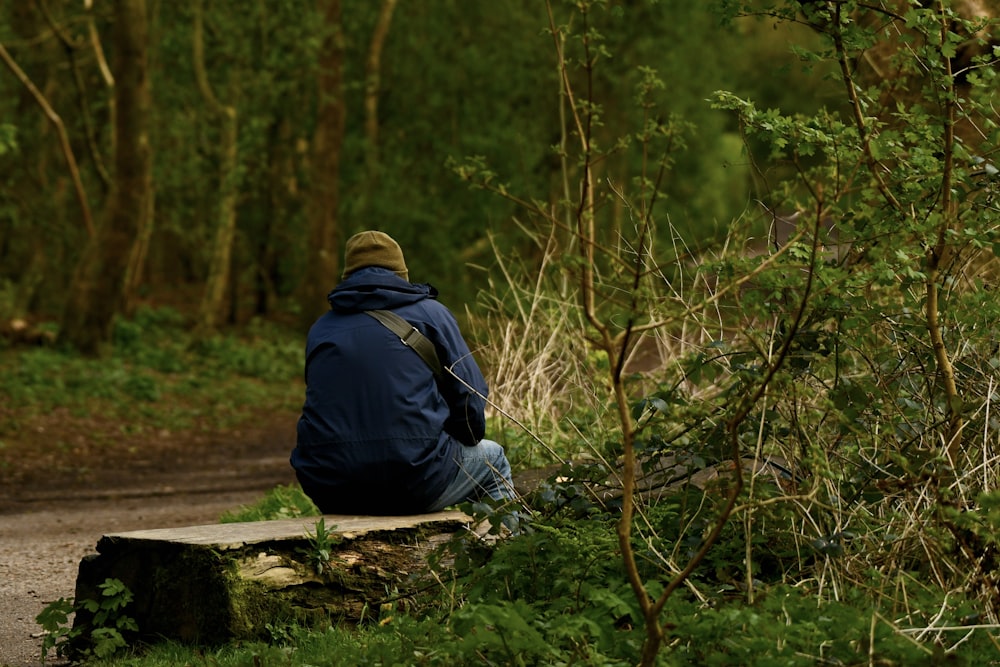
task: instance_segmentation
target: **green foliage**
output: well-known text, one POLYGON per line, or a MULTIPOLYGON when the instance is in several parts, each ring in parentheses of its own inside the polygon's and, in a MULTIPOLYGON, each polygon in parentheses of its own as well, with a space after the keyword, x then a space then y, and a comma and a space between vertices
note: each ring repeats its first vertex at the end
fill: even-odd
POLYGON ((124 613, 133 598, 131 591, 119 580, 109 578, 98 586, 102 597, 98 600, 86 599, 73 602, 64 598, 52 602, 35 618, 45 633, 42 644, 42 663, 53 649, 62 657, 72 650, 75 657, 109 658, 127 646, 126 636, 139 630, 135 621, 124 613), (70 624, 69 615, 87 612, 89 620, 87 624, 74 627, 70 624))
MULTIPOLYGON (((46 347, 0 348, 0 440, 5 444, 0 454, 0 465, 38 455, 37 429, 60 430, 49 456, 65 457, 66 440, 76 431, 87 432, 87 447, 128 446, 141 439, 149 447, 149 433, 222 430, 257 419, 262 412, 294 412, 301 404, 301 337, 274 327, 262 327, 200 346, 194 346, 176 311, 140 309, 134 319, 116 321, 114 355, 103 359, 85 359, 68 350, 46 347)), ((60 465, 73 466, 72 458, 60 465)))
MULTIPOLYGON (((487 548, 477 541, 465 543, 478 557, 439 569, 442 585, 422 597, 411 613, 384 613, 377 622, 356 629, 339 627, 311 630, 290 626, 272 643, 247 643, 215 649, 160 643, 134 656, 89 663, 116 665, 241 665, 278 663, 292 665, 418 664, 463 665, 472 660, 497 664, 561 664, 630 665, 636 662, 643 634, 639 609, 625 581, 610 517, 575 519, 560 515, 534 523, 534 530, 487 548)), ((981 607, 965 596, 921 584, 906 574, 890 581, 873 574, 882 594, 871 596, 861 581, 833 592, 818 578, 760 583, 752 604, 709 567, 689 592, 672 597, 665 611, 670 647, 660 658, 670 665, 763 665, 867 664, 870 659, 888 664, 986 664, 997 655, 987 627, 975 628, 981 607)), ((673 495, 652 507, 649 521, 658 531, 649 537, 646 568, 661 568, 687 517, 714 511, 695 496, 673 495)), ((763 540, 774 540, 773 528, 762 518, 754 532, 763 540)), ((724 559, 734 565, 743 547, 737 543, 724 559)))
MULTIPOLYGON (((919 665, 954 664, 975 664, 996 655, 986 631, 964 631, 971 643, 959 651, 946 654, 944 649, 958 639, 957 635, 948 642, 946 634, 926 633, 938 638, 927 645, 910 639, 921 635, 917 632, 904 632, 893 618, 892 609, 869 606, 860 600, 852 603, 837 600, 817 601, 809 592, 786 586, 776 586, 762 595, 754 605, 728 604, 709 610, 687 603, 677 604, 671 611, 676 624, 670 635, 680 640, 670 654, 671 665, 756 665, 765 666, 788 665, 805 667, 817 664, 848 664, 869 663, 919 665)), ((923 619, 910 619, 911 627, 918 630, 923 619)), ((954 614, 959 609, 948 604, 947 613, 954 614)), ((933 606, 935 601, 929 598, 925 602, 933 606)), ((959 620, 952 615, 951 622, 959 620)))
POLYGON ((302 343, 287 336, 278 339, 253 337, 249 339, 232 336, 219 336, 196 343, 194 349, 202 366, 202 373, 210 378, 215 375, 222 377, 234 374, 269 381, 290 378, 301 371, 302 355, 302 343))
POLYGON ((312 565, 317 575, 322 576, 330 571, 332 560, 334 560, 333 549, 342 539, 333 532, 337 526, 326 527, 325 518, 320 517, 315 526, 315 532, 308 532, 309 548, 300 551, 312 565))
MULTIPOLYGON (((948 4, 916 7, 903 16, 864 3, 722 3, 726 10, 800 23, 814 31, 814 39, 797 47, 799 58, 839 75, 843 100, 824 108, 773 106, 725 90, 714 95, 714 108, 729 113, 739 127, 752 163, 769 166, 761 199, 772 229, 765 244, 743 236, 754 224, 734 225, 726 244, 711 255, 691 258, 652 173, 672 174, 686 136, 653 99, 663 87, 653 71, 639 68, 639 107, 656 122, 609 122, 616 110, 600 91, 609 42, 600 2, 576 4, 584 30, 565 30, 566 95, 577 94, 565 175, 584 193, 563 208, 520 193, 487 158, 455 163, 458 176, 521 206, 537 230, 537 247, 584 247, 554 261, 556 277, 580 280, 582 298, 560 285, 531 303, 580 301, 586 339, 600 347, 613 380, 632 349, 634 330, 648 325, 664 355, 654 372, 629 384, 633 410, 621 420, 625 450, 593 444, 594 453, 616 469, 635 446, 642 464, 671 459, 677 476, 711 474, 718 479, 679 502, 668 496, 641 510, 645 525, 623 528, 643 536, 632 548, 645 559, 640 574, 653 598, 706 543, 706 536, 719 539, 686 580, 688 586, 738 592, 753 602, 758 582, 807 581, 815 568, 848 583, 873 564, 887 578, 908 571, 934 577, 943 587, 970 590, 997 615, 991 523, 975 511, 1000 474, 991 454, 996 427, 991 419, 995 358, 996 309, 988 295, 1000 266, 992 251, 1000 214, 985 156, 995 155, 1000 134, 990 89, 956 74, 962 48, 988 47, 978 22, 953 15, 948 4), (742 471, 733 522, 718 526, 735 479, 733 465, 742 471), (669 252, 651 250, 647 221, 675 243, 669 252), (627 226, 615 219, 615 203, 632 215, 627 226), (637 125, 643 130, 626 139, 615 132, 637 125), (561 240, 567 224, 578 236, 561 240)), ((968 71, 996 77, 996 49, 981 48, 968 71)), ((584 502, 566 500, 575 483, 545 490, 561 506, 591 510, 584 502)), ((572 376, 563 387, 607 388, 572 376)), ((533 288, 548 279, 544 261, 533 288)), ((514 317, 537 317, 521 306, 514 317)), ((626 401, 615 394, 619 415, 626 401)))
POLYGON ((41 627, 44 634, 41 647, 42 651, 41 657, 43 664, 52 650, 56 649, 58 655, 62 655, 73 632, 69 616, 75 611, 72 600, 65 598, 61 598, 50 603, 37 615, 35 620, 41 627))
POLYGON ((220 520, 223 523, 247 522, 284 519, 308 516, 319 516, 320 512, 297 484, 292 485, 280 485, 270 490, 257 502, 234 511, 224 513, 220 520))
MULTIPOLYGON (((544 7, 529 0, 510 1, 500 13, 490 6, 445 0, 430 7, 417 3, 397 4, 381 59, 377 159, 369 170, 370 147, 362 119, 368 82, 366 66, 381 3, 345 2, 342 13, 344 101, 348 118, 340 161, 367 168, 341 169, 341 239, 362 226, 376 225, 395 235, 407 250, 412 275, 440 286, 449 305, 472 302, 494 260, 485 232, 494 232, 503 251, 525 246, 510 218, 515 206, 486 199, 456 183, 446 163, 455 156, 486 155, 513 190, 545 202, 566 197, 560 171, 564 147, 573 138, 561 136, 557 73, 551 65, 552 40, 544 7)), ((662 82, 648 93, 677 119, 697 127, 684 135, 690 150, 674 154, 675 176, 661 184, 677 227, 702 238, 722 229, 745 208, 751 167, 741 153, 738 126, 705 104, 712 90, 724 88, 766 99, 771 106, 814 107, 828 86, 779 48, 785 33, 769 24, 750 31, 719 21, 720 13, 709 3, 670 2, 596 5, 588 27, 610 57, 602 58, 598 103, 602 109, 601 141, 610 148, 618 139, 614 127, 644 127, 634 99, 650 72, 662 82)), ((302 274, 301 257, 309 237, 305 210, 316 165, 309 152, 320 107, 314 86, 320 67, 316 57, 323 39, 334 30, 309 3, 243 3, 230 0, 205 5, 207 75, 222 102, 236 107, 239 123, 239 228, 233 278, 241 309, 290 310, 289 297, 302 274), (259 290, 269 291, 270 304, 260 301, 259 290)), ((220 179, 217 173, 218 133, 192 76, 192 7, 184 3, 158 3, 149 7, 150 80, 156 92, 150 133, 157 207, 144 287, 153 299, 174 299, 175 288, 197 288, 205 276, 220 179)), ((36 105, 13 76, 0 79, 0 117, 14 119, 0 130, 0 159, 6 176, 0 184, 0 217, 15 232, 0 248, 0 278, 20 279, 33 261, 35 237, 44 234, 50 260, 33 307, 55 317, 86 234, 76 222, 76 202, 63 190, 54 198, 48 185, 66 177, 65 162, 36 105)), ((94 85, 78 98, 76 80, 100 81, 97 59, 69 61, 40 12, 5 6, 0 14, 1 40, 38 86, 49 80, 48 101, 66 125, 85 187, 96 211, 105 186, 99 169, 110 162, 107 147, 110 95, 106 86, 94 85)), ((109 19, 75 4, 53 9, 53 21, 83 32, 92 17, 104 51, 113 63, 116 47, 109 19)), ((635 156, 608 156, 608 174, 617 179, 635 156)), ((557 23, 574 21, 575 2, 554 4, 557 23)))
POLYGON ((17 127, 8 123, 0 123, 0 156, 10 152, 16 151, 17 147, 17 127))
MULTIPOLYGON (((591 484, 619 473, 623 444, 607 380, 635 349, 637 328, 646 327, 659 356, 626 383, 640 464, 673 460, 678 478, 644 490, 630 536, 645 594, 658 597, 703 546, 719 519, 739 465, 744 484, 717 542, 665 604, 665 665, 982 664, 996 660, 998 526, 995 400, 998 259, 996 55, 977 23, 951 14, 951 3, 907 3, 898 16, 873 3, 723 2, 712 8, 725 23, 718 31, 703 3, 563 3, 554 8, 573 87, 592 96, 570 102, 553 94, 554 71, 537 60, 550 45, 535 5, 515 4, 506 14, 474 3, 401 4, 397 20, 408 28, 388 44, 379 178, 358 169, 345 176, 344 220, 385 222, 407 249, 414 273, 456 284, 465 262, 497 264, 484 303, 495 399, 531 428, 545 421, 544 438, 508 435, 513 460, 523 463, 590 457, 565 467, 537 493, 534 521, 516 537, 491 547, 472 540, 451 545, 453 561, 412 615, 387 615, 357 632, 274 631, 282 646, 251 645, 170 660, 195 664, 359 664, 572 663, 635 664, 646 635, 639 604, 628 584, 615 524, 621 505, 590 493, 591 484), (582 272, 596 271, 596 314, 621 345, 594 353, 592 327, 574 304, 582 272), (576 251, 581 241, 574 214, 593 215, 601 255, 592 265, 576 251), (584 162, 597 168, 593 205, 573 201, 584 162), (741 216, 747 180, 766 215, 741 216), (734 219, 724 243, 709 245, 715 219, 734 219), (796 36, 793 60, 780 60, 775 51, 785 35, 796 36), (650 221, 656 242, 642 246, 630 231, 650 221), (556 120, 572 110, 589 114, 583 128, 556 120), (473 189, 442 185, 449 169, 473 189), (528 257, 513 269, 504 257, 509 248, 528 257), (500 203, 487 203, 476 188, 498 193, 500 203), (496 230, 494 245, 479 242, 486 227, 496 230), (491 52, 497 41, 522 47, 491 52), (432 43, 440 57, 420 57, 432 43)), ((272 383, 298 373, 300 351, 258 332, 253 342, 225 336, 189 346, 174 316, 149 324, 120 322, 115 336, 123 355, 98 371, 52 349, 19 356, 8 393, 15 402, 54 401, 42 387, 63 389, 65 405, 84 390, 163 404, 176 386, 204 401, 199 391, 233 374, 272 383), (167 328, 174 343, 155 350, 145 335, 148 326, 167 328)), ((248 184, 268 185, 265 158, 308 136, 312 119, 296 122, 310 94, 292 83, 272 98, 267 88, 285 65, 304 66, 302 53, 218 39, 214 46, 235 68, 212 76, 252 75, 262 59, 274 58, 265 81, 248 81, 242 113, 251 115, 244 141, 248 184)), ((201 246, 206 230, 184 227, 212 202, 219 184, 189 177, 210 165, 211 130, 186 122, 191 91, 177 80, 176 108, 164 108, 163 144, 180 147, 162 176, 176 203, 166 228, 186 251, 201 246)), ((278 41, 315 48, 315 34, 280 13, 264 16, 254 15, 262 27, 288 23, 278 41)), ((294 491, 276 493, 262 515, 306 514, 294 491)), ((244 203, 255 234, 271 229, 264 195, 244 203)), ((370 3, 348 18, 350 40, 370 33, 375 14, 370 3)), ((361 50, 352 41, 347 72, 352 104, 361 88, 361 50)), ((333 539, 320 520, 309 552, 325 568, 333 539)), ((210 18, 241 36, 252 32, 224 2, 210 18)), ((161 53, 186 58, 187 44, 167 21, 161 53)), ((295 240, 282 238, 279 283, 293 273, 295 240)), ((353 134, 344 143, 348 163, 362 164, 366 144, 353 134)), ((503 508, 473 506, 500 533, 503 508)), ((287 229, 302 228, 294 205, 287 229)))

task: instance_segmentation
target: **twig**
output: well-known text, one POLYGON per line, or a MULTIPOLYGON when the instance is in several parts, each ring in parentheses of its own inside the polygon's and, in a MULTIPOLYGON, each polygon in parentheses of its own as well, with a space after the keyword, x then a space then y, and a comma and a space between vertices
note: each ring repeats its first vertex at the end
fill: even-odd
POLYGON ((94 224, 87 199, 80 176, 76 160, 64 125, 61 119, 42 94, 34 85, 24 71, 19 67, 5 47, 0 42, 0 58, 12 73, 26 88, 41 108, 48 119, 55 127, 59 136, 61 146, 75 189, 88 236, 93 238, 95 234, 94 224))

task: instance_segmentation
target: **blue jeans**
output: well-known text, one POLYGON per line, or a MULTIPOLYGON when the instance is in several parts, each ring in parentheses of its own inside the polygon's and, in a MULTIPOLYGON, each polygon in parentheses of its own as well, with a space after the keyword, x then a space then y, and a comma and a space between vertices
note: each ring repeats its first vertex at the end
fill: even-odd
POLYGON ((493 441, 484 439, 474 446, 460 446, 458 457, 459 470, 455 478, 438 499, 429 505, 425 511, 434 512, 455 504, 478 499, 485 495, 496 501, 515 498, 511 474, 511 468, 501 445, 493 441))

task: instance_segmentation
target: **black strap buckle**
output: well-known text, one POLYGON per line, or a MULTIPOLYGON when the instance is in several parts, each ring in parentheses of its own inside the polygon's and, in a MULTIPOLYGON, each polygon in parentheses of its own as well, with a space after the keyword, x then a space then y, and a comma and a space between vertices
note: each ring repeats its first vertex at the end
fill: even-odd
POLYGON ((400 338, 401 342, 409 347, 413 347, 409 341, 414 335, 420 336, 422 335, 416 327, 412 327, 410 331, 403 337, 400 338))

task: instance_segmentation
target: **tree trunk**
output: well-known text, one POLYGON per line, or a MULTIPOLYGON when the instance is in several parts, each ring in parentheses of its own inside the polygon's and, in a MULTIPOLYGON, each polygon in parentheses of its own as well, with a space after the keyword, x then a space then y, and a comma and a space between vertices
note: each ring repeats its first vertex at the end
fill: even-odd
POLYGON ((98 354, 110 342, 114 317, 122 306, 124 282, 130 256, 142 221, 148 210, 152 189, 152 160, 148 132, 151 95, 147 69, 148 47, 148 24, 145 0, 117 0, 114 4, 116 58, 114 100, 115 109, 113 162, 114 178, 104 218, 95 236, 90 239, 78 265, 60 330, 60 338, 86 354, 98 354))
POLYGON ((123 303, 123 312, 129 316, 134 314, 137 305, 139 288, 142 283, 150 244, 154 230, 154 194, 151 188, 147 202, 147 209, 145 215, 141 221, 129 260, 125 280, 123 303))
POLYGON ((50 251, 43 237, 39 236, 33 239, 31 256, 27 267, 21 275, 21 279, 15 286, 13 305, 9 314, 12 318, 24 318, 29 314, 33 300, 44 280, 48 268, 48 252, 50 251))
MULTIPOLYGON (((437 547, 457 534, 466 534, 472 519, 459 511, 449 511, 399 517, 325 516, 321 526, 315 518, 154 529, 106 535, 97 544, 98 553, 85 557, 80 565, 75 594, 77 601, 102 599, 101 585, 109 579, 118 579, 135 597, 121 613, 134 621, 138 629, 129 640, 161 641, 165 639, 207 646, 267 638, 269 625, 294 621, 303 627, 329 627, 331 619, 349 626, 376 619, 388 609, 402 608, 425 588, 436 585, 427 559, 437 547)), ((84 609, 75 613, 71 654, 79 655, 91 648, 95 614, 84 609)))
POLYGON ((219 102, 211 88, 204 63, 203 8, 201 0, 194 6, 195 20, 193 42, 195 75, 201 95, 212 112, 221 122, 220 159, 220 183, 221 193, 215 237, 212 246, 210 266, 205 288, 199 310, 197 327, 200 332, 207 333, 215 329, 224 305, 229 280, 233 242, 235 235, 237 213, 238 179, 238 118, 235 106, 225 105, 219 102))
POLYGON ((318 96, 317 119, 312 148, 312 177, 307 210, 310 229, 304 278, 298 294, 305 327, 327 309, 325 296, 336 283, 339 266, 339 199, 340 159, 345 127, 345 107, 343 91, 343 58, 344 50, 340 0, 318 0, 320 13, 325 19, 325 35, 319 57, 318 96))
POLYGON ((215 236, 212 245, 210 267, 199 311, 198 326, 202 332, 211 332, 216 328, 225 304, 226 291, 230 280, 231 257, 236 225, 237 184, 233 181, 236 173, 237 155, 237 123, 235 111, 231 106, 226 108, 233 112, 223 117, 222 139, 220 148, 222 152, 220 171, 222 178, 222 190, 215 236))
POLYGON ((267 193, 261 204, 263 227, 258 234, 248 240, 253 247, 255 268, 253 277, 254 315, 261 316, 268 314, 277 298, 280 271, 276 246, 281 225, 277 221, 288 215, 294 207, 293 199, 297 199, 296 192, 296 167, 292 154, 292 138, 291 123, 287 117, 283 116, 273 122, 269 135, 267 193))
POLYGON ((381 91, 381 60, 397 0, 382 0, 380 11, 369 45, 365 67, 364 126, 365 142, 364 146, 365 178, 359 195, 358 216, 365 220, 369 215, 372 200, 377 191, 380 177, 379 122, 379 99, 381 91))
POLYGON ((367 147, 366 164, 369 188, 373 187, 377 177, 378 160, 378 103, 381 86, 380 81, 381 59, 397 0, 383 0, 378 20, 371 39, 366 66, 365 97, 365 134, 367 147))

